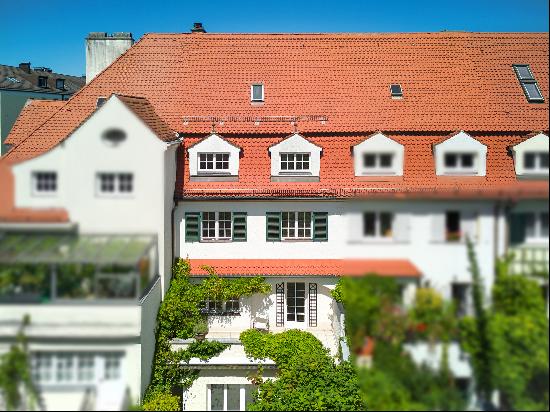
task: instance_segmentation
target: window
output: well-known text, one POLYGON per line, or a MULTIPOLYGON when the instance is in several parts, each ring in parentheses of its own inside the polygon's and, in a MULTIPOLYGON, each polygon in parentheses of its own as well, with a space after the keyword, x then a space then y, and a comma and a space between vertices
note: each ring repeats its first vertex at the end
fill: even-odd
POLYGON ((548 173, 549 165, 549 153, 545 152, 524 152, 524 168, 527 172, 532 173, 548 173))
POLYGON ((232 212, 202 212, 202 217, 201 240, 231 240, 232 234, 232 212))
POLYGON ((56 378, 57 382, 69 382, 73 380, 73 356, 69 352, 65 354, 58 354, 56 357, 56 365, 57 369, 56 374, 56 378))
POLYGON ((99 193, 104 194, 110 194, 114 195, 129 194, 133 192, 133 174, 129 173, 98 173, 98 185, 99 193))
POLYGON ((363 153, 363 166, 366 173, 370 172, 387 171, 393 169, 393 159, 394 157, 392 153, 363 153))
POLYGON ((392 84, 390 87, 391 97, 394 98, 398 98, 403 96, 401 85, 397 84, 392 84))
POLYGON ((287 282, 287 315, 286 320, 292 322, 305 322, 305 283, 301 282, 287 282))
POLYGON ((207 299, 200 304, 200 313, 207 315, 218 315, 216 316, 225 315, 240 315, 240 302, 238 298, 234 298, 226 301, 214 300, 207 299))
POLYGON ((93 354, 82 354, 78 356, 78 367, 77 371, 78 377, 78 381, 84 382, 88 382, 93 381, 95 368, 94 362, 94 358, 93 354))
POLYGON ((116 353, 105 354, 104 375, 104 380, 118 380, 121 376, 121 355, 116 353))
POLYGON ((281 165, 281 172, 305 172, 309 171, 310 165, 310 153, 280 153, 281 165))
POLYGON ((393 236, 392 228, 393 230, 393 214, 389 212, 365 212, 363 215, 363 233, 364 237, 369 238, 386 238, 391 239, 393 236))
POLYGON ((47 383, 51 381, 53 377, 53 370, 52 355, 48 353, 38 353, 32 356, 31 367, 33 380, 38 383, 47 383))
POLYGON ((116 129, 112 128, 114 129, 109 129, 105 131, 102 135, 103 140, 110 145, 113 146, 119 145, 121 143, 126 139, 126 134, 123 130, 119 129, 116 129))
POLYGON ((34 192, 37 193, 44 194, 55 193, 57 190, 57 172, 34 172, 34 192))
POLYGON ((475 171, 475 154, 471 153, 445 153, 444 159, 444 163, 446 172, 457 173, 471 173, 475 171))
POLYGON ((245 411, 248 405, 253 402, 252 393, 253 389, 253 385, 248 384, 244 385, 232 384, 214 384, 208 385, 207 404, 207 410, 212 411, 245 411))
POLYGON ((49 87, 48 86, 47 81, 48 78, 45 76, 39 76, 38 79, 38 87, 45 88, 49 87))
POLYGON ((525 223, 526 227, 525 232, 527 241, 536 241, 547 240, 549 235, 549 212, 543 212, 537 213, 533 212, 531 213, 527 213, 525 223))
POLYGON ((66 89, 65 88, 65 79, 56 79, 56 88, 62 90, 66 89))
POLYGON ((263 102, 264 100, 264 88, 263 84, 255 84, 251 85, 251 101, 254 102, 263 102))
POLYGON ((312 212, 282 212, 282 218, 281 233, 283 239, 312 239, 312 212))
POLYGON ((199 153, 199 166, 198 168, 199 172, 227 172, 229 169, 229 153, 199 153))
POLYGON ((470 298, 470 283, 460 283, 456 282, 451 284, 451 293, 452 299, 455 305, 456 314, 458 317, 462 317, 470 315, 471 311, 470 298))
POLYGON ((543 102, 544 99, 540 90, 537 82, 533 74, 530 69, 529 65, 521 64, 514 64, 513 67, 519 82, 527 98, 528 102, 543 102))
POLYGON ((460 217, 460 213, 456 211, 448 211, 445 215, 445 230, 446 228, 445 240, 449 242, 456 242, 461 240, 462 234, 461 236, 460 217))

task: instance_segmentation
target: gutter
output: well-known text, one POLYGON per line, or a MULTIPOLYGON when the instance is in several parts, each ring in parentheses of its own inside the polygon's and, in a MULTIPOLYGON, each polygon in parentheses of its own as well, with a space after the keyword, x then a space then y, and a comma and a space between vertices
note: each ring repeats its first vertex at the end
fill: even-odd
POLYGON ((57 231, 62 232, 76 230, 78 225, 73 222, 56 222, 52 223, 36 222, 16 222, 12 223, 4 222, 0 222, 0 230, 13 231, 57 231))

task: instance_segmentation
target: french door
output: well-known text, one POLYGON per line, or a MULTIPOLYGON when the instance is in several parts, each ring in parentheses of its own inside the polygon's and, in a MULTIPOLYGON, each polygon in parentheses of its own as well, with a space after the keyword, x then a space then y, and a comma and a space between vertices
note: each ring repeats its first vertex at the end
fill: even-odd
POLYGON ((287 282, 286 287, 286 323, 289 327, 296 326, 296 327, 305 326, 306 318, 305 304, 306 292, 306 284, 303 282, 287 282))

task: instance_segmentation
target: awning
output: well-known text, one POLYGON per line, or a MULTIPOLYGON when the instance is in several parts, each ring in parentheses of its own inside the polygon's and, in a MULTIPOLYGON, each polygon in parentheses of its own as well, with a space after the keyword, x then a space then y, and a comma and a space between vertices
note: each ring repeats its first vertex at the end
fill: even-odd
POLYGON ((75 263, 105 265, 111 264, 122 265, 136 265, 140 259, 148 254, 155 241, 155 236, 151 235, 78 235, 73 233, 69 234, 48 234, 32 233, 7 233, 0 237, 0 264, 52 264, 75 263))
POLYGON ((406 259, 191 259, 191 275, 202 276, 208 275, 208 272, 201 268, 203 265, 212 266, 217 274, 223 276, 277 276, 358 276, 368 274, 374 274, 382 276, 405 277, 420 277, 421 273, 413 263, 406 259))

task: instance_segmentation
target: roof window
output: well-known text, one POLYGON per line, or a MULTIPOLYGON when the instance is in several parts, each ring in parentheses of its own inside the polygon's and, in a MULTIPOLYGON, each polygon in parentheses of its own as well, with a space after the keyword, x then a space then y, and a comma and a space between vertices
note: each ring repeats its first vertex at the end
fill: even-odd
POLYGON ((529 102, 545 102, 541 92, 537 82, 529 66, 525 64, 514 64, 513 67, 517 77, 522 87, 528 101, 529 102))
POLYGON ((47 77, 45 76, 39 76, 38 79, 38 87, 46 88, 48 87, 47 82, 47 77))
POLYGON ((402 98, 403 96, 402 89, 400 84, 392 84, 390 85, 390 89, 391 97, 394 98, 402 98))
POLYGON ((257 83, 259 84, 252 84, 251 87, 251 101, 254 102, 263 102, 264 100, 264 88, 263 84, 257 83))
POLYGON ((65 79, 58 79, 60 78, 56 79, 56 88, 62 90, 66 89, 65 88, 65 79))

